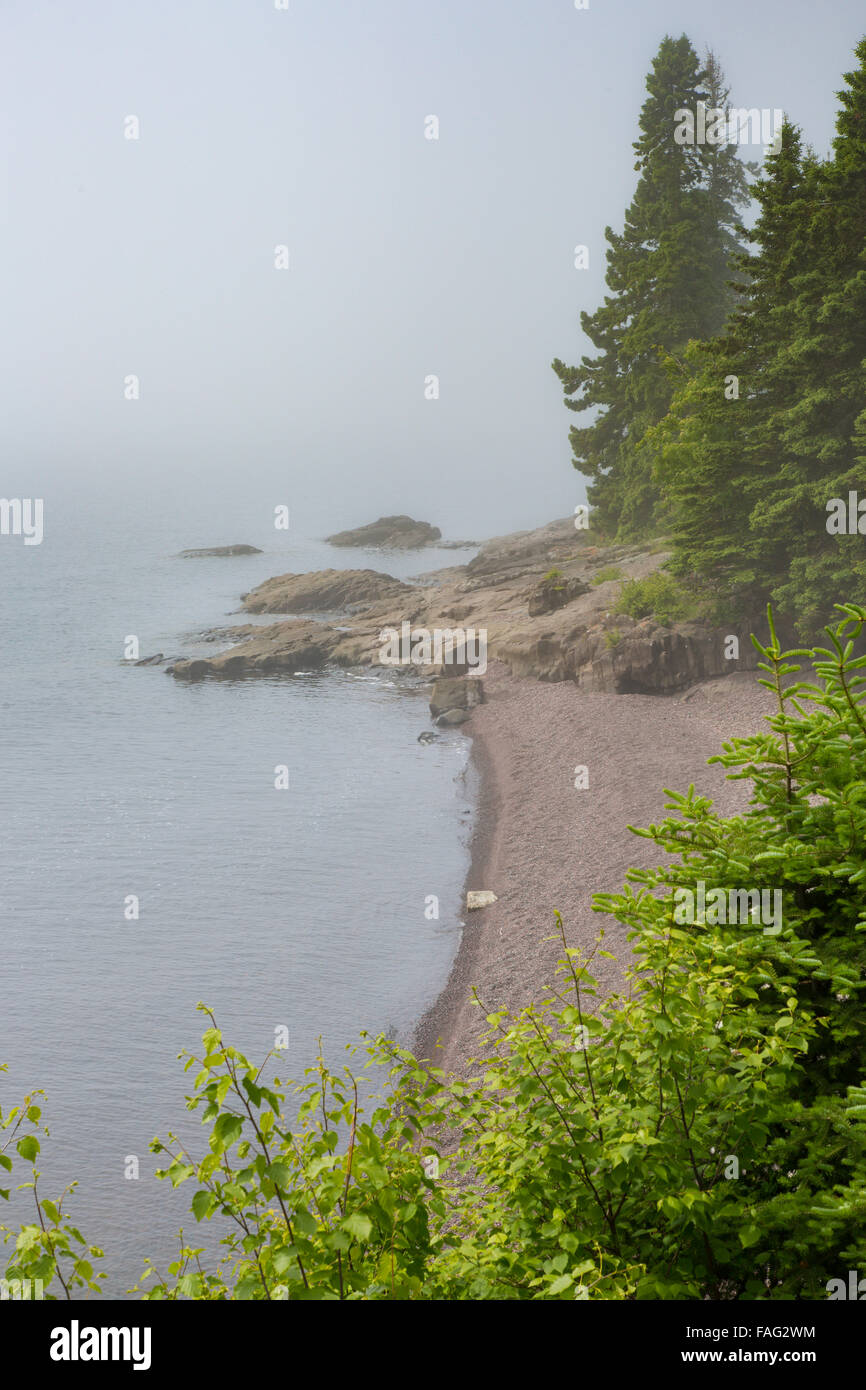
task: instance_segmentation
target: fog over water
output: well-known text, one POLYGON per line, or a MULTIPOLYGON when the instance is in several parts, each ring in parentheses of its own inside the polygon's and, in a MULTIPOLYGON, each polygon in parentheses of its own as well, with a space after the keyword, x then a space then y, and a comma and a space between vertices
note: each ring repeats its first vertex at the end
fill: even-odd
POLYGON ((757 5, 596 0, 582 13, 567 0, 362 0, 290 0, 288 11, 230 0, 63 5, 6 0, 2 22, 7 191, 3 243, 12 274, 4 290, 3 402, 5 495, 45 495, 60 478, 136 479, 158 512, 184 491, 193 515, 204 493, 221 498, 226 518, 258 479, 272 502, 291 500, 303 534, 317 534, 305 515, 328 507, 326 530, 405 510, 458 532, 494 534, 565 515, 583 496, 583 479, 571 470, 567 414, 550 362, 587 351, 578 316, 604 293, 604 225, 619 226, 636 182, 632 149, 647 71, 663 34, 687 32, 699 52, 711 44, 727 72, 735 105, 788 109, 820 152, 832 138, 835 90, 863 26, 858 0, 833 0, 832 17, 809 0, 763 0, 757 5), (590 247, 590 270, 575 270, 573 247, 590 247), (140 400, 124 400, 124 379, 139 376, 140 400), (439 376, 439 400, 424 400, 424 381, 439 376), (274 247, 288 247, 289 269, 274 269, 274 247), (439 120, 439 140, 424 138, 429 114, 439 120))

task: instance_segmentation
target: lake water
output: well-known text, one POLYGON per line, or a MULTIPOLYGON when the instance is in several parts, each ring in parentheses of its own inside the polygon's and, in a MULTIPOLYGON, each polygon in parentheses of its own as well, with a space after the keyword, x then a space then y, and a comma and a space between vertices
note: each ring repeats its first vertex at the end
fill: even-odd
POLYGON ((155 506, 118 488, 89 495, 84 488, 46 496, 43 544, 0 536, 2 776, 2 980, 0 990, 0 1092, 4 1108, 29 1087, 43 1087, 50 1134, 41 1163, 43 1196, 78 1178, 69 1210, 88 1239, 106 1249, 107 1292, 119 1298, 140 1276, 146 1254, 162 1268, 173 1253, 195 1184, 173 1191, 153 1177, 152 1137, 191 1124, 182 1100, 189 1083, 176 1053, 197 1046, 204 1021, 194 1008, 200 998, 213 1007, 227 1039, 257 1059, 273 1046, 275 1026, 288 1026, 291 1046, 279 1073, 299 1077, 321 1037, 328 1059, 338 1066, 360 1030, 394 1029, 402 1038, 444 985, 458 942, 473 798, 467 775, 468 739, 452 730, 428 746, 416 740, 429 721, 425 697, 385 680, 342 673, 191 684, 123 661, 124 639, 135 633, 143 655, 195 651, 192 633, 237 619, 238 595, 273 574, 329 567, 373 567, 403 576, 468 559, 468 553, 427 550, 403 556, 332 549, 318 540, 266 529, 264 499, 254 496, 228 517, 217 501, 155 506), (235 542, 260 545, 266 554, 222 559, 176 559, 183 547, 235 542), (125 920, 124 904, 131 894, 140 901, 139 920, 125 920), (275 790, 274 769, 289 767, 290 789, 275 790), (439 920, 425 919, 425 897, 439 896, 439 920), (140 1159, 139 1181, 123 1177, 128 1155, 140 1159))

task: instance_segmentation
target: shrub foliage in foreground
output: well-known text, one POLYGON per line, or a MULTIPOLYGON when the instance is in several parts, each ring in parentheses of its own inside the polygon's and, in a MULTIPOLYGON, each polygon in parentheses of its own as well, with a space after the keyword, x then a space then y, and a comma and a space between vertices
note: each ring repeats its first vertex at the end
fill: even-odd
MULTIPOLYGON (((204 1153, 192 1157, 172 1135, 152 1146, 165 1160, 159 1176, 194 1187, 190 1209, 197 1222, 219 1219, 227 1254, 215 1265, 183 1234, 179 1258, 165 1273, 145 1268, 146 1298, 273 1299, 826 1298, 828 1280, 866 1269, 866 1026, 861 1001, 866 950, 866 729, 863 658, 853 656, 866 609, 846 604, 826 647, 782 653, 774 631, 760 663, 778 706, 764 733, 727 743, 716 760, 753 787, 749 811, 722 819, 704 798, 668 792, 668 818, 640 833, 666 853, 662 868, 631 872, 623 893, 597 896, 595 908, 627 925, 634 954, 624 993, 601 1000, 587 960, 565 944, 556 988, 518 1016, 488 1012, 489 1034, 470 1080, 458 1081, 381 1038, 367 1047, 372 1059, 391 1067, 387 1096, 365 1114, 353 1076, 311 1068, 296 1121, 286 1124, 287 1089, 225 1043, 211 1015, 189 1105, 207 1129, 204 1153), (782 929, 765 931, 766 921, 716 922, 711 907, 682 923, 678 888, 780 891, 782 929), (422 1157, 438 1153, 447 1134, 439 1178, 426 1175, 422 1157)), ((6 1278, 42 1278, 50 1297, 97 1284, 83 1239, 55 1204, 39 1196, 34 1168, 35 1221, 5 1238, 15 1243, 6 1278)), ((30 1099, 0 1119, 2 1168, 38 1157, 40 1112, 30 1099)))

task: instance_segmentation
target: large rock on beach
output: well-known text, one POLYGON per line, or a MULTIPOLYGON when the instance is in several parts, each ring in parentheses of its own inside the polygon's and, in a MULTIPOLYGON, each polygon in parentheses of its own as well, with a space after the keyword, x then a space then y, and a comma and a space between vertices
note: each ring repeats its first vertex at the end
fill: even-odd
POLYGON ((483 701, 483 686, 480 678, 471 678, 445 677, 439 679, 434 683, 430 701, 430 710, 433 717, 455 710, 469 710, 483 701))
POLYGON ((498 901, 497 897, 491 890, 475 890, 467 892, 467 897, 466 906, 468 911, 478 910, 492 905, 498 901))

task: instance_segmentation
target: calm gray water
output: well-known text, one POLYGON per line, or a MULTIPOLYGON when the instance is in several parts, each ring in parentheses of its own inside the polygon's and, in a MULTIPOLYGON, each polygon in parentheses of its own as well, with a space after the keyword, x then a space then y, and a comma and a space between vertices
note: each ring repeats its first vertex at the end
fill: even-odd
POLYGON ((143 655, 194 650, 189 634, 231 619, 241 593, 272 574, 326 567, 372 566, 405 576, 467 557, 430 550, 407 556, 349 552, 268 528, 268 499, 253 496, 228 518, 216 499, 187 508, 117 489, 90 495, 83 489, 45 496, 45 538, 39 547, 0 536, 2 775, 2 980, 0 990, 0 1096, 5 1107, 27 1087, 45 1088, 44 1115, 52 1132, 42 1163, 44 1196, 78 1178, 70 1211, 89 1240, 105 1247, 110 1293, 120 1297, 141 1274, 144 1254, 166 1265, 193 1192, 192 1182, 176 1192, 153 1177, 152 1136, 192 1124, 183 1107, 186 1077, 175 1055, 197 1045, 204 1022, 194 1008, 200 998, 213 1007, 227 1038, 256 1059, 271 1049, 277 1024, 290 1028, 290 1050, 280 1073, 298 1076, 314 1057, 318 1035, 335 1065, 361 1030, 394 1029, 402 1037, 443 986, 460 938, 460 892, 468 865, 471 792, 466 780, 468 741, 456 731, 425 747, 416 738, 429 723, 425 697, 378 679, 340 673, 186 685, 155 668, 133 668, 122 660, 124 638, 136 633, 143 655), (183 547, 230 542, 256 543, 268 553, 248 558, 181 560, 174 556, 183 547), (140 898, 140 920, 124 920, 124 901, 132 893, 140 898), (290 790, 274 789, 275 765, 290 767, 290 790), (424 919, 427 894, 440 896, 439 921, 424 919), (124 1179, 126 1155, 140 1158, 140 1180, 124 1179))

